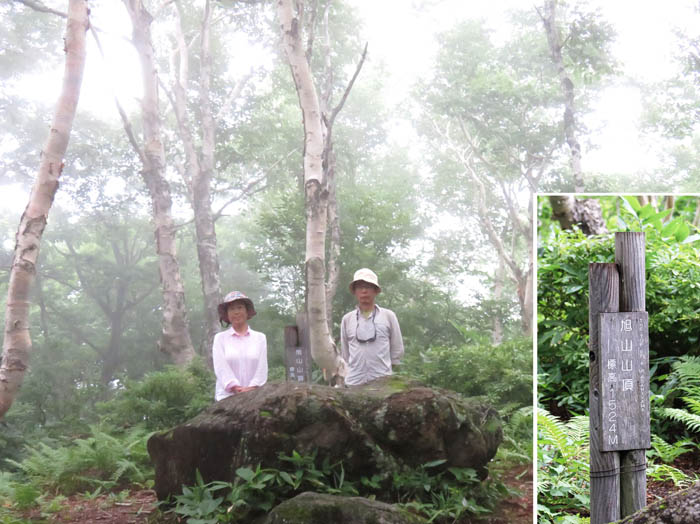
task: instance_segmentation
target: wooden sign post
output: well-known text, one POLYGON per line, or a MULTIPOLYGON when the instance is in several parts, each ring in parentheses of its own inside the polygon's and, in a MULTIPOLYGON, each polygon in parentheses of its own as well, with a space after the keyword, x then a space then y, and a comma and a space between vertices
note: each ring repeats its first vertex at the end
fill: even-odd
POLYGON ((616 264, 589 264, 589 327, 590 363, 589 382, 590 404, 590 448, 591 524, 604 524, 615 521, 636 511, 645 505, 646 491, 646 468, 645 449, 650 448, 648 333, 648 317, 645 311, 644 233, 615 233, 616 264))
POLYGON ((311 361, 305 319, 304 315, 297 315, 297 326, 285 326, 285 360, 286 380, 301 383, 311 383, 311 361))

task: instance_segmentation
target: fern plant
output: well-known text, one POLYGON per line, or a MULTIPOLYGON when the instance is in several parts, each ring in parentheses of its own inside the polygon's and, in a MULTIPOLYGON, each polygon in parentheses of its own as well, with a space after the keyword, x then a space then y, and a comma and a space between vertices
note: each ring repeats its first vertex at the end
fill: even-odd
POLYGON ((683 409, 671 407, 663 408, 661 414, 670 419, 683 424, 690 431, 694 433, 700 433, 700 357, 690 356, 684 356, 674 363, 672 367, 673 371, 668 381, 673 381, 678 384, 677 388, 686 394, 680 398, 685 402, 687 409, 683 409))
POLYGON ((509 411, 500 410, 499 413, 504 421, 503 432, 503 442, 499 447, 495 461, 496 468, 505 466, 509 467, 515 464, 522 465, 532 463, 532 432, 534 415, 533 406, 524 406, 509 411))
POLYGON ((99 486, 110 489, 121 483, 143 483, 152 477, 150 460, 146 450, 146 442, 150 434, 144 430, 136 428, 120 436, 111 435, 95 427, 91 427, 91 436, 83 439, 76 439, 64 446, 51 446, 43 442, 26 448, 27 456, 21 461, 6 460, 16 467, 25 479, 42 491, 53 491, 67 495, 99 486))
POLYGON ((647 452, 647 458, 651 460, 657 459, 664 464, 671 464, 682 454, 690 452, 697 445, 690 439, 684 439, 673 443, 669 443, 657 435, 652 435, 651 440, 652 449, 647 452))
POLYGON ((574 417, 565 423, 545 410, 540 408, 537 412, 538 446, 538 521, 544 523, 562 522, 565 517, 571 522, 572 513, 579 512, 579 517, 586 516, 590 504, 589 489, 589 417, 581 416, 574 417))

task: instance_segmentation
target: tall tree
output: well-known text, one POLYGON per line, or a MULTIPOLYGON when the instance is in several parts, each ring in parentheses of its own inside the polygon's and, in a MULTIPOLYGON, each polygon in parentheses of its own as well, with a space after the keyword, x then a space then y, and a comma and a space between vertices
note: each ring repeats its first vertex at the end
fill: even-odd
POLYGON ((143 97, 141 101, 141 110, 143 123, 144 143, 143 147, 139 146, 129 127, 125 125, 132 145, 141 159, 143 165, 142 176, 151 197, 153 217, 163 299, 162 333, 158 345, 159 349, 170 357, 175 364, 184 365, 190 362, 195 354, 189 332, 189 326, 185 304, 185 295, 176 252, 176 230, 172 216, 172 201, 169 183, 165 177, 165 155, 162 138, 158 88, 158 72, 155 60, 150 27, 153 18, 140 0, 123 0, 130 16, 133 28, 132 39, 140 60, 143 85, 143 97))
POLYGON ((58 180, 64 167, 63 160, 67 147, 80 93, 85 62, 86 34, 89 25, 87 4, 85 0, 69 0, 66 35, 64 41, 64 48, 66 56, 62 89, 56 108, 48 139, 42 151, 42 158, 28 204, 21 218, 17 234, 7 299, 2 362, 0 366, 0 417, 4 416, 12 404, 23 380, 32 346, 28 323, 29 313, 29 293, 33 283, 41 239, 47 220, 49 211, 58 187, 58 180))
POLYGON ((700 117, 700 31, 697 23, 700 18, 700 5, 695 4, 694 11, 686 25, 690 30, 677 32, 677 48, 673 60, 674 70, 671 77, 644 87, 642 91, 645 110, 642 126, 642 135, 657 153, 661 166, 648 173, 648 179, 642 188, 646 191, 672 191, 678 193, 700 191, 700 117))
POLYGON ((149 227, 146 220, 139 220, 130 215, 95 212, 78 219, 72 215, 70 225, 61 215, 44 250, 39 274, 45 283, 41 293, 47 296, 41 312, 52 321, 57 338, 71 337, 74 344, 88 346, 94 353, 94 358, 101 370, 102 383, 107 385, 114 375, 127 369, 126 360, 143 363, 147 358, 127 354, 128 348, 144 344, 131 338, 138 333, 142 340, 153 334, 154 329, 142 330, 136 328, 136 318, 153 305, 140 306, 147 299, 151 299, 158 286, 151 240, 148 236, 149 227), (72 297, 69 301, 56 300, 57 294, 72 297), (71 326, 67 330, 60 326, 71 326))
POLYGON ((544 13, 540 13, 544 26, 553 63, 560 81, 564 102, 564 131, 570 151, 570 163, 575 192, 583 192, 585 188, 581 166, 581 146, 577 136, 577 127, 574 94, 574 84, 565 67, 562 54, 563 42, 557 23, 557 0, 546 0, 544 8, 544 13))
POLYGON ((563 132, 569 151, 569 165, 575 193, 587 190, 581 165, 582 155, 581 135, 583 130, 582 119, 583 113, 587 110, 586 97, 590 91, 600 84, 602 79, 611 75, 616 70, 610 49, 614 36, 611 25, 601 19, 597 13, 579 10, 579 6, 556 0, 545 0, 543 8, 536 8, 545 31, 551 62, 559 82, 561 102, 564 108, 563 117, 563 132))
MULTIPOLYGON (((323 156, 323 176, 328 189, 327 212, 327 219, 329 247, 328 252, 326 288, 326 313, 329 329, 332 329, 333 303, 338 286, 340 275, 340 252, 341 246, 339 210, 337 196, 337 186, 336 173, 337 161, 334 146, 333 128, 337 117, 344 105, 357 77, 362 69, 367 51, 366 44, 354 74, 348 83, 338 103, 333 107, 334 75, 332 60, 331 39, 329 24, 329 13, 332 3, 328 2, 324 9, 322 19, 322 32, 323 36, 322 53, 322 64, 320 102, 320 110, 325 129, 323 156)), ((313 50, 309 47, 307 55, 313 50)))
POLYGON ((444 206, 465 221, 471 216, 475 219, 484 238, 508 269, 508 275, 516 286, 523 333, 530 334, 533 308, 532 295, 533 273, 531 200, 541 181, 549 172, 558 152, 557 123, 549 116, 554 86, 543 80, 542 46, 532 45, 532 29, 500 47, 495 45, 479 23, 466 23, 442 35, 435 76, 431 82, 419 85, 420 95, 425 109, 422 131, 429 142, 428 154, 435 168, 435 194, 444 206))
POLYGON ((280 0, 277 5, 277 13, 282 32, 285 55, 290 66, 302 114, 304 133, 304 153, 303 157, 306 223, 306 251, 307 313, 312 357, 322 370, 327 380, 337 376, 345 376, 345 363, 331 339, 327 318, 325 281, 325 242, 327 225, 328 188, 323 169, 323 156, 326 132, 319 100, 309 62, 310 56, 306 55, 302 32, 304 27, 303 12, 303 3, 290 0, 280 0))
POLYGON ((186 42, 183 27, 181 2, 175 2, 175 36, 176 48, 173 52, 172 69, 175 113, 180 137, 183 143, 185 161, 181 172, 187 188, 194 215, 195 233, 204 306, 205 334, 202 344, 201 353, 206 356, 207 363, 212 366, 211 350, 214 336, 220 327, 217 306, 221 295, 217 246, 214 218, 211 205, 211 183, 215 162, 215 125, 210 93, 211 77, 211 62, 210 41, 212 17, 212 9, 209 0, 206 0, 201 21, 199 88, 199 104, 201 128, 201 149, 197 151, 193 126, 188 117, 189 61, 189 47, 186 42))

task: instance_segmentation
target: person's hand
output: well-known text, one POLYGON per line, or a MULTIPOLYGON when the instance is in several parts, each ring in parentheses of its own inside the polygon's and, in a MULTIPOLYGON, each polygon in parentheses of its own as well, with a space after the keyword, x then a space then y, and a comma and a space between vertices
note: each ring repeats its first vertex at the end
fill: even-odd
POLYGON ((235 385, 228 388, 226 389, 229 391, 235 393, 240 393, 250 391, 257 388, 259 386, 249 386, 247 387, 235 385))

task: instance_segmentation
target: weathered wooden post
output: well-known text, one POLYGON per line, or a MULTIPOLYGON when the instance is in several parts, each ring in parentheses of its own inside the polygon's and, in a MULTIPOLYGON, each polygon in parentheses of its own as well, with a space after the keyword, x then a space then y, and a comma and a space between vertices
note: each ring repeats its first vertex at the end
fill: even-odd
POLYGON ((645 310, 645 272, 644 233, 624 233, 615 234, 616 264, 589 264, 589 327, 590 369, 589 382, 590 406, 591 524, 605 524, 629 515, 645 505, 646 495, 646 468, 645 449, 650 448, 648 330, 648 316, 645 310))
POLYGON ((645 234, 636 232, 615 233, 615 258, 620 276, 620 310, 624 312, 641 312, 632 333, 640 341, 634 341, 636 353, 632 362, 633 372, 629 375, 633 381, 632 385, 638 388, 631 402, 638 407, 637 413, 631 413, 639 427, 634 428, 638 445, 621 453, 621 517, 628 516, 646 505, 646 461, 645 450, 650 447, 649 367, 648 356, 648 319, 645 310, 645 234))
POLYGON ((600 429, 602 425, 601 400, 600 352, 599 339, 600 328, 599 312, 617 312, 619 308, 619 279, 616 265, 608 263, 591 263, 589 267, 589 412, 590 438, 590 524, 603 524, 618 520, 620 516, 620 469, 619 454, 615 452, 604 452, 602 446, 600 429))
POLYGON ((311 363, 308 339, 308 332, 305 315, 299 314, 297 317, 297 325, 293 326, 286 326, 284 334, 285 342, 285 359, 286 381, 311 383, 311 363))

